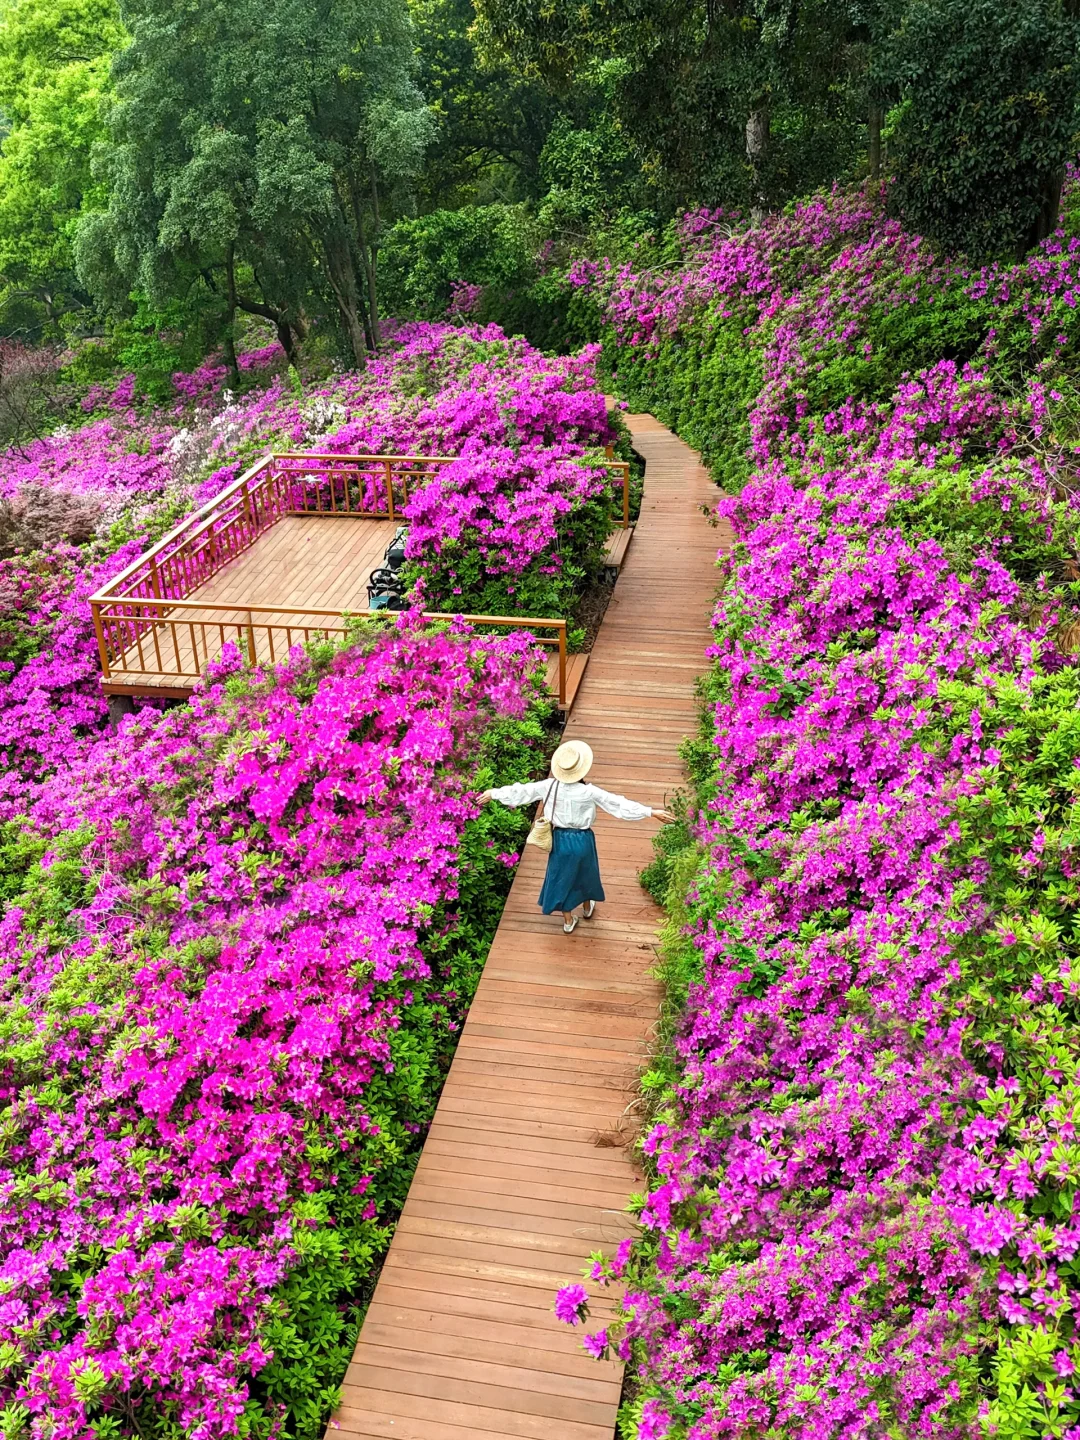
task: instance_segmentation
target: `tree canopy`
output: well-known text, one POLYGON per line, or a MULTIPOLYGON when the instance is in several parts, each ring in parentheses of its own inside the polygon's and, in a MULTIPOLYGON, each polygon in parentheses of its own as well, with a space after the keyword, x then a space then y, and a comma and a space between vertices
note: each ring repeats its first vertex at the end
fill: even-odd
POLYGON ((948 250, 964 250, 980 257, 1016 250, 1022 253, 1054 229, 1066 163, 1074 151, 1078 71, 1076 21, 1056 0, 1029 0, 1023 5, 1000 4, 1000 0, 913 0, 879 62, 900 101, 895 121, 896 177, 891 204, 914 227, 948 250))
POLYGON ((99 294, 126 285, 162 300, 179 288, 203 283, 219 298, 222 331, 227 341, 238 310, 271 319, 288 354, 305 332, 310 297, 327 297, 352 359, 359 365, 378 342, 377 236, 384 208, 394 205, 397 186, 419 170, 433 122, 416 85, 412 25, 401 0, 277 0, 271 10, 254 0, 197 0, 183 7, 170 0, 128 0, 122 16, 133 38, 114 63, 115 101, 94 171, 109 193, 108 207, 84 216, 78 235, 79 272, 99 294))
POLYGON ((5 0, 0 3, 0 332, 37 335, 178 325, 235 362, 234 340, 247 314, 272 325, 291 358, 310 336, 328 353, 360 365, 380 344, 380 253, 390 243, 392 307, 421 294, 429 311, 459 283, 484 284, 495 274, 514 301, 550 268, 544 255, 610 244, 702 204, 759 216, 823 184, 881 177, 894 210, 941 250, 979 259, 1022 252, 1054 227, 1062 179, 1077 136, 1077 0, 667 0, 276 0, 272 8, 244 0, 5 0))
POLYGON ((72 250, 74 231, 83 207, 104 201, 104 192, 90 176, 91 149, 104 133, 103 118, 113 54, 126 42, 114 0, 12 0, 0 15, 0 109, 8 125, 0 151, 0 268, 9 308, 26 297, 40 302, 49 320, 56 321, 71 305, 88 299, 76 280, 72 250))
POLYGON ((673 203, 694 202, 767 205, 847 169, 858 146, 863 116, 851 105, 859 37, 856 20, 843 0, 725 0, 679 0, 661 7, 644 0, 557 0, 539 7, 524 0, 476 0, 482 30, 490 49, 513 57, 528 70, 565 89, 591 60, 618 58, 623 67, 614 98, 617 116, 654 174, 661 196, 673 203))

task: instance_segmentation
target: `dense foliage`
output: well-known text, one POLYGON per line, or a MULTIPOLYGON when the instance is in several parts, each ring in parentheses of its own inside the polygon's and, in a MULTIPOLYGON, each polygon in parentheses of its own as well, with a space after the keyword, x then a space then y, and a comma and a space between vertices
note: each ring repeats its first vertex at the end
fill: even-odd
POLYGON ((910 228, 929 236, 946 251, 968 250, 980 255, 1007 254, 1012 247, 1023 253, 1054 230, 1066 161, 1071 158, 1074 138, 1077 54, 1075 24, 1054 0, 1009 7, 983 0, 918 0, 910 6, 897 33, 891 37, 879 64, 890 73, 904 98, 894 120, 893 137, 898 158, 897 181, 889 199, 910 228))
POLYGON ((611 256, 611 232, 641 234, 687 207, 724 205, 760 216, 823 182, 896 177, 891 200, 902 220, 941 248, 983 257, 1021 252, 1052 231, 1076 122, 1078 15, 1066 0, 1019 6, 915 0, 819 0, 796 7, 779 0, 684 0, 662 7, 636 0, 554 0, 543 7, 515 0, 287 0, 269 26, 250 5, 166 0, 11 0, 0 19, 0 93, 6 128, 0 148, 0 334, 59 338, 105 331, 119 349, 165 345, 195 364, 206 349, 223 345, 236 387, 235 345, 250 314, 273 322, 291 362, 362 365, 378 348, 385 320, 440 316, 410 269, 431 270, 432 249, 464 250, 460 274, 442 267, 436 285, 497 283, 499 307, 480 312, 557 349, 581 339, 545 284, 552 252, 611 256))
POLYGON ((172 7, 130 1, 123 12, 132 40, 116 57, 108 142, 99 147, 96 170, 108 186, 109 207, 83 215, 79 231, 79 268, 89 284, 104 296, 137 288, 159 304, 197 284, 218 298, 224 343, 231 348, 238 310, 272 319, 289 358, 306 332, 304 317, 310 291, 324 291, 352 362, 361 367, 380 339, 377 293, 377 234, 387 186, 416 173, 432 124, 413 81, 414 55, 408 12, 398 0, 339 0, 332 6, 309 0, 279 0, 270 26, 257 5, 209 3, 172 7))
POLYGON ((856 8, 830 0, 796 7, 759 0, 721 6, 690 0, 662 7, 635 0, 583 4, 564 0, 538 7, 525 0, 480 0, 477 7, 492 46, 569 90, 591 61, 616 60, 619 68, 613 108, 621 126, 653 164, 654 192, 661 201, 722 197, 730 203, 764 204, 847 170, 859 154, 865 117, 859 73, 865 69, 865 48, 856 8))
POLYGON ((103 97, 107 93, 112 55, 125 40, 113 0, 20 0, 5 7, 0 25, 0 103, 8 129, 0 149, 0 270, 7 288, 9 326, 33 320, 37 305, 48 323, 55 323, 66 311, 90 298, 77 282, 72 246, 78 213, 86 201, 102 199, 91 177, 91 151, 104 132, 103 97))
POLYGON ((0 745, 0 889, 4 962, 0 988, 5 1160, 0 1180, 0 1425, 6 1438, 321 1436, 515 865, 523 817, 475 805, 475 791, 542 770, 553 732, 541 652, 525 633, 493 637, 404 615, 393 625, 358 621, 344 647, 298 648, 274 674, 251 674, 229 653, 189 706, 143 710, 116 735, 107 732, 87 597, 102 580, 269 446, 459 455, 405 506, 412 573, 427 607, 566 610, 611 524, 615 498, 600 447, 616 439, 594 380, 594 354, 552 361, 496 330, 424 325, 402 331, 393 350, 368 368, 298 393, 275 345, 236 357, 253 387, 239 400, 224 389, 230 367, 218 357, 175 379, 171 406, 153 407, 130 375, 86 390, 74 411, 82 419, 9 450, 0 460, 0 745))
POLYGON ((2 1020, 6 1159, 0 1193, 4 1303, 1 1345, 5 1434, 17 1434, 19 1414, 37 1436, 319 1434, 355 1339, 356 1319, 401 1203, 458 1025, 487 947, 517 837, 512 816, 476 818, 471 789, 495 773, 520 777, 541 762, 544 728, 529 706, 530 643, 523 636, 498 641, 404 630, 363 636, 327 663, 297 656, 273 677, 218 677, 191 705, 161 716, 149 711, 48 785, 18 839, 31 863, 5 914, 2 1020))
MULTIPOLYGON (((970 275, 944 268, 860 194, 816 197, 760 230, 726 233, 713 214, 685 219, 680 267, 578 273, 605 304, 608 355, 634 404, 646 403, 707 443, 721 475, 743 487, 720 503, 738 542, 725 566, 703 737, 688 747, 699 807, 680 854, 669 841, 650 874, 687 923, 668 934, 667 974, 686 1011, 645 1083, 656 1112, 643 1146, 652 1179, 639 1207, 641 1236, 595 1270, 628 1280, 624 1322, 588 1342, 632 1358, 642 1388, 625 1418, 630 1435, 708 1437, 762 1430, 817 1437, 885 1430, 906 1435, 969 1435, 980 1420, 1000 1435, 1060 1434, 1077 1424, 1072 1125, 1076 1027, 1075 812, 1079 758, 1076 558, 1080 527, 1073 491, 1077 239, 1053 241, 1021 268, 970 275), (961 358, 940 359, 948 337, 962 341, 961 358), (732 461, 747 441, 750 476, 732 461)), ((565 1294, 560 1308, 576 1319, 584 1291, 565 1294)))

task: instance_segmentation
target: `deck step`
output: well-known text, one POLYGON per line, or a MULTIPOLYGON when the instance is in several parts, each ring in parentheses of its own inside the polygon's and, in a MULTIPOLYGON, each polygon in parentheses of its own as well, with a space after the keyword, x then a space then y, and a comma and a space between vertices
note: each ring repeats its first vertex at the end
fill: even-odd
MULTIPOLYGON (((568 655, 566 671, 566 688, 565 705, 561 707, 569 712, 573 705, 582 681, 590 657, 588 653, 568 655)), ((558 658, 553 656, 547 663, 547 682, 553 696, 558 696, 558 658)))
POLYGON ((626 528, 620 528, 614 531, 607 543, 604 556, 604 567, 610 569, 621 570, 624 563, 627 551, 636 528, 632 525, 626 528))

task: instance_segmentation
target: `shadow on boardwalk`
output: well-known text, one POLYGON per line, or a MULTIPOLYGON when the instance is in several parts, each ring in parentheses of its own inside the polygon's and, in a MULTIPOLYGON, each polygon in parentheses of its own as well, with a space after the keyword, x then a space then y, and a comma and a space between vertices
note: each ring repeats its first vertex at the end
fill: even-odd
MULTIPOLYGON (((623 1367, 589 1360, 580 1349, 580 1334, 554 1321, 554 1290, 579 1277, 590 1251, 613 1248, 628 1230, 623 1206, 640 1183, 624 1150, 596 1145, 599 1133, 620 1129, 647 1046, 659 999, 651 977, 660 913, 640 888, 636 874, 649 859, 656 823, 620 824, 598 814, 597 833, 607 902, 569 938, 536 908, 545 858, 526 847, 351 1365, 328 1436, 410 1440, 612 1440, 623 1367)), ((658 807, 684 782, 678 744, 696 728, 695 680, 705 667, 718 548, 728 536, 708 525, 701 511, 717 494, 695 453, 648 415, 626 417, 647 467, 641 516, 567 728, 566 737, 586 739, 596 751, 595 783, 658 807)), ((600 1325, 613 1309, 611 1292, 599 1291, 591 1308, 600 1325)))

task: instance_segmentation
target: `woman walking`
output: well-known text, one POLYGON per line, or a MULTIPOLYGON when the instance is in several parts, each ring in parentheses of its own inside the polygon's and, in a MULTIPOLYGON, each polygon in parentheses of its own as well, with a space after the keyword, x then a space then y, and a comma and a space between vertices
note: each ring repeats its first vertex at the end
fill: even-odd
POLYGON ((543 800, 542 815, 552 823, 552 844, 544 882, 538 901, 545 915, 562 911, 564 933, 574 932, 579 918, 591 919, 597 902, 605 899, 601 881, 593 825, 597 807, 618 819, 633 820, 655 817, 668 824, 675 818, 665 810, 651 808, 583 782, 593 763, 593 752, 585 742, 573 741, 560 745, 551 759, 551 779, 528 783, 517 783, 484 792, 479 798, 484 802, 492 800, 513 808, 543 800), (574 913, 581 907, 582 917, 574 913))

